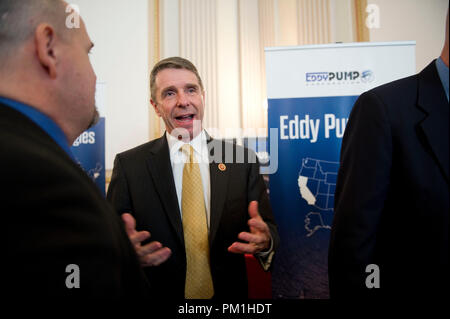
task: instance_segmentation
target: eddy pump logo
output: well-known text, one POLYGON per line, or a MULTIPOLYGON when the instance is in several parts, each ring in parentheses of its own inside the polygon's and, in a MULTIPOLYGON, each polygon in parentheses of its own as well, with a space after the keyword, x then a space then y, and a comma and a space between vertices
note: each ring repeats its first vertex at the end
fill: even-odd
POLYGON ((353 84, 368 83, 374 81, 374 76, 373 71, 369 70, 362 71, 348 71, 326 72, 310 72, 306 73, 306 85, 325 84, 353 84))

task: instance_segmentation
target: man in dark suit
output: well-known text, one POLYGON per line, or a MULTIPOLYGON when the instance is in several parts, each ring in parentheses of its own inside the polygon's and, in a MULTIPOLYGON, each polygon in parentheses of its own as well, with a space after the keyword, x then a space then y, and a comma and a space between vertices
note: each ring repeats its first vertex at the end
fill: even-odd
POLYGON ((91 180, 74 161, 69 147, 77 137, 98 119, 94 98, 96 77, 89 61, 88 53, 93 46, 81 19, 79 27, 70 29, 65 26, 67 4, 58 0, 1 0, 0 8, 0 174, 3 187, 0 198, 3 219, 7 226, 6 256, 3 263, 6 267, 2 288, 7 298, 15 298, 82 297, 96 298, 149 297, 149 289, 135 252, 122 223, 91 180))
MULTIPOLYGON (((145 269, 152 289, 159 298, 247 298, 247 280, 244 254, 254 254, 260 261, 264 269, 268 269, 279 240, 266 190, 255 154, 247 149, 212 138, 202 128, 204 109, 204 88, 200 77, 194 65, 184 58, 174 57, 163 60, 156 64, 151 73, 151 102, 157 113, 165 122, 166 132, 162 137, 117 155, 107 197, 112 202, 119 214, 130 212, 133 216, 125 215, 124 219, 129 221, 131 236, 137 238, 144 230, 150 232, 152 241, 140 247, 142 263, 148 265, 145 269), (196 209, 190 211, 188 202, 194 201, 188 191, 190 178, 187 174, 192 161, 196 162, 194 170, 198 172, 198 180, 194 192, 198 194, 196 209), (195 225, 188 224, 194 214, 200 222, 195 225), (134 218, 137 226, 141 232, 134 231, 134 218), (197 244, 192 245, 192 234, 197 244), (192 150, 185 153, 185 146, 192 150)), ((137 247, 144 237, 136 240, 137 247)))
POLYGON ((448 296, 449 262, 448 238, 449 232, 449 105, 448 101, 449 87, 449 42, 447 13, 446 40, 441 56, 416 75, 383 85, 361 95, 353 108, 344 136, 341 154, 341 165, 338 175, 335 202, 335 213, 329 250, 329 277, 331 298, 357 297, 430 298, 448 296))

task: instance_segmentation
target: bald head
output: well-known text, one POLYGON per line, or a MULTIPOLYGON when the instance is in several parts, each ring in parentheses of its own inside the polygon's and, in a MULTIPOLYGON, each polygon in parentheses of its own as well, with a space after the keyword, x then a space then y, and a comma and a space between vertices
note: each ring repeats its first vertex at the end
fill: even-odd
POLYGON ((59 0, 0 0, 0 74, 0 96, 24 103, 34 108, 51 118, 64 132, 70 144, 95 120, 98 114, 95 108, 95 94, 96 76, 89 59, 89 53, 94 44, 90 39, 83 21, 80 16, 79 25, 66 25, 66 18, 74 16, 73 12, 66 12, 67 3, 59 0))
POLYGON ((60 38, 68 37, 69 32, 65 25, 66 14, 65 13, 67 3, 60 0, 0 0, 0 68, 8 63, 9 58, 14 57, 15 53, 19 47, 32 37, 34 32, 39 24, 44 22, 51 25, 60 38))

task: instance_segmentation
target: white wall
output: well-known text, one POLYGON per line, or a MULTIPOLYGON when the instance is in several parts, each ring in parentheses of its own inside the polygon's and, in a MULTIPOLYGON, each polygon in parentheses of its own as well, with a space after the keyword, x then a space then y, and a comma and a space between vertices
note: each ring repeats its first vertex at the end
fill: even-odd
POLYGON ((297 4, 297 0, 277 0, 278 18, 277 20, 278 24, 277 45, 282 46, 296 45, 298 42, 298 29, 297 4))
POLYGON ((331 38, 336 42, 348 43, 356 41, 356 36, 354 31, 353 10, 352 0, 330 0, 330 11, 331 34, 331 38))
POLYGON ((148 124, 149 96, 148 9, 148 0, 134 0, 130 1, 118 0, 69 0, 69 2, 79 6, 81 16, 85 22, 90 37, 95 45, 90 58, 99 82, 106 82, 106 169, 112 169, 114 157, 118 153, 148 141, 149 129, 148 124))
POLYGON ((380 10, 380 29, 370 29, 370 42, 416 40, 416 70, 419 71, 435 58, 439 56, 443 46, 445 34, 445 22, 448 5, 448 0, 369 0, 368 3, 372 3, 378 5, 380 10))
MULTIPOLYGON (((239 60, 238 7, 238 0, 217 0, 217 59, 218 63, 217 74, 218 86, 217 84, 218 96, 219 128, 239 129, 241 126, 240 99, 241 95, 240 88, 239 69, 240 71, 239 60)), ((219 133, 223 137, 231 137, 223 130, 219 133)))
POLYGON ((179 9, 179 0, 160 0, 160 46, 161 44, 160 53, 161 59, 180 55, 180 33, 179 35, 180 28, 179 24, 180 24, 179 18, 180 14, 179 9))

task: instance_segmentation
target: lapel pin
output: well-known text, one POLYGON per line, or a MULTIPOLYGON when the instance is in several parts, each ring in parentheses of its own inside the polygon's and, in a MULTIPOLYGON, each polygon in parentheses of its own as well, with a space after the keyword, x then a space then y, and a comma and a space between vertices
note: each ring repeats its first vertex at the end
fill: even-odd
POLYGON ((218 164, 218 169, 221 171, 225 171, 226 169, 226 165, 222 163, 218 164))

